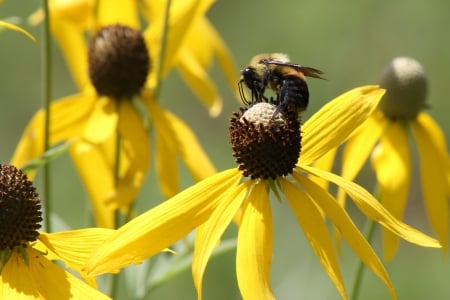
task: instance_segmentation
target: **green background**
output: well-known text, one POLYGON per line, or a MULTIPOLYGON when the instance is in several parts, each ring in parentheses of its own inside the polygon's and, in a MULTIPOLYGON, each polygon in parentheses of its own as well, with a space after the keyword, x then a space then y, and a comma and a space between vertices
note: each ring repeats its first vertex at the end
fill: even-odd
MULTIPOLYGON (((449 2, 442 0, 412 1, 293 1, 256 1, 222 0, 215 3, 208 13, 209 18, 228 45, 239 68, 246 64, 253 55, 266 52, 283 52, 289 54, 293 62, 322 69, 328 81, 309 79, 310 105, 304 116, 305 120, 327 102, 343 92, 361 85, 376 84, 383 67, 395 56, 411 56, 421 62, 428 76, 429 88, 428 99, 431 104, 429 112, 445 132, 448 141, 450 134, 448 115, 450 110, 448 74, 450 67, 449 2)), ((1 31, 0 36, 0 94, 2 107, 0 111, 0 161, 5 163, 9 161, 25 125, 41 104, 40 45, 36 45, 22 35, 12 31, 1 31)), ((316 258, 287 204, 273 201, 275 229, 275 244, 272 271, 273 290, 278 299, 339 299, 339 295, 316 258)), ((203 107, 180 79, 175 70, 163 84, 161 101, 191 126, 219 170, 234 167, 227 132, 228 120, 232 112, 238 110, 238 105, 218 68, 214 67, 211 73, 224 99, 224 110, 220 117, 211 120, 203 107)), ((438 250, 420 248, 403 242, 396 258, 386 266, 400 299, 450 299, 450 264, 438 250)), ((89 206, 79 179, 68 157, 65 155, 53 164, 53 193, 55 201, 55 219, 59 229, 86 227, 90 225, 89 206)), ((214 258, 209 264, 204 281, 205 299, 239 299, 234 269, 234 251, 214 258)), ((150 294, 150 299, 197 299, 189 270, 150 294)), ((407 215, 407 222, 429 233, 421 199, 418 164, 416 158, 407 215)), ((40 1, 20 1, 6 0, 0 7, 0 19, 16 16, 22 19, 21 25, 40 39, 41 27, 30 27, 25 19, 40 5, 40 1)), ((77 92, 56 45, 54 49, 53 93, 54 99, 77 92)), ((389 295, 382 282, 367 271, 360 299, 388 299, 389 295)), ((138 201, 138 208, 143 209, 156 205, 162 200, 151 171, 138 201)), ((356 262, 354 254, 344 247, 341 263, 346 286, 350 290, 356 262)), ((358 181, 370 190, 373 177, 367 166, 358 181)), ((350 205, 356 223, 363 228, 364 218, 350 205)), ((183 188, 193 183, 183 168, 183 188)), ((130 293, 123 292, 120 299, 130 299, 130 293)), ((236 230, 232 227, 226 235, 233 236, 236 230)), ((374 246, 379 253, 380 245, 377 241, 374 246)), ((130 283, 130 292, 135 290, 130 283)))

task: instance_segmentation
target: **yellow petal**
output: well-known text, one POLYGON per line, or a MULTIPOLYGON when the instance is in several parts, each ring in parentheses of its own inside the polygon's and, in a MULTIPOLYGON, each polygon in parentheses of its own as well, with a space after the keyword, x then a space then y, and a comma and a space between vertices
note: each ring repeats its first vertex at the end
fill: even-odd
POLYGON ((338 146, 346 140, 352 132, 366 120, 376 107, 378 103, 385 91, 375 86, 364 86, 352 90, 336 98, 324 106, 316 113, 302 126, 301 131, 303 132, 302 145, 302 152, 299 159, 299 163, 303 165, 310 164, 330 150, 338 146))
POLYGON ((107 97, 101 97, 98 101, 84 129, 83 138, 89 142, 94 144, 98 144, 103 142, 107 140, 111 135, 115 134, 117 128, 118 118, 119 115, 117 110, 115 101, 107 97))
MULTIPOLYGON (((95 102, 88 94, 83 93, 72 96, 56 101, 51 104, 50 136, 50 144, 52 146, 59 142, 80 136, 95 102)), ((17 146, 14 154, 11 160, 12 164, 18 167, 22 167, 29 161, 41 155, 44 150, 44 122, 45 114, 44 110, 39 110, 34 116, 27 126, 17 146)))
POLYGON ((33 42, 37 43, 37 41, 34 36, 29 33, 25 30, 20 27, 10 23, 0 20, 0 27, 5 27, 5 28, 19 32, 23 34, 33 41, 33 42))
POLYGON ((26 265, 15 251, 3 270, 0 283, 0 298, 3 299, 110 299, 110 298, 80 280, 68 272, 63 270, 40 253, 28 246, 27 251, 29 259, 29 266, 26 265))
POLYGON ((40 242, 44 243, 46 247, 54 253, 70 268, 79 272, 85 264, 93 251, 105 241, 109 236, 116 231, 112 229, 100 228, 87 228, 89 229, 84 229, 51 233, 41 232, 38 238, 40 242))
POLYGON ((242 175, 237 169, 232 169, 217 174, 202 181, 178 194, 172 198, 132 220, 120 228, 101 246, 94 252, 86 266, 86 271, 91 276, 108 272, 117 273, 119 269, 131 264, 136 264, 166 248, 186 235, 196 227, 206 221, 220 202, 220 198, 229 191, 230 186, 237 185, 242 175))
MULTIPOLYGON (((376 174, 378 183, 380 188, 380 203, 396 218, 402 220, 407 199, 411 180, 411 161, 407 133, 399 122, 394 122, 388 127, 379 144, 374 150, 372 158, 373 168, 376 174)), ((386 259, 391 260, 399 248, 399 240, 398 236, 383 228, 383 233, 384 251, 386 259)))
POLYGON ((120 23, 118 24, 126 25, 133 28, 138 29, 140 28, 138 14, 137 5, 136 1, 128 0, 123 0, 107 1, 101 0, 103 1, 97 1, 97 9, 98 27, 115 24, 120 23))
POLYGON ((407 225, 394 217, 369 193, 364 189, 355 183, 348 181, 337 175, 324 171, 307 166, 302 166, 301 169, 313 175, 324 178, 334 183, 345 191, 362 212, 368 217, 376 221, 386 228, 407 241, 422 246, 427 247, 442 248, 438 241, 407 225))
POLYGON ((178 68, 181 75, 188 85, 202 101, 209 110, 209 113, 213 118, 219 115, 222 109, 222 100, 214 83, 207 71, 198 61, 196 57, 186 49, 180 53, 180 59, 178 64, 178 68))
MULTIPOLYGON (((322 170, 331 171, 333 167, 335 160, 337 149, 338 148, 334 148, 329 151, 321 157, 314 162, 313 166, 322 170)), ((317 177, 312 177, 311 179, 322 187, 323 189, 328 190, 329 182, 321 178, 317 177)))
POLYGON ((272 216, 266 183, 262 180, 259 184, 255 185, 251 193, 244 204, 241 222, 239 228, 236 261, 236 269, 238 284, 243 299, 257 299, 261 300, 268 299, 275 299, 270 286, 270 270, 273 247, 273 231, 272 216))
POLYGON ((244 182, 246 183, 241 184, 228 193, 222 199, 208 220, 197 229, 194 253, 192 261, 192 271, 194 283, 196 288, 199 300, 202 300, 202 284, 204 272, 208 261, 215 247, 219 244, 221 236, 230 223, 234 216, 241 206, 249 189, 250 181, 244 182))
POLYGON ((443 246, 444 254, 448 248, 449 220, 449 209, 448 180, 450 172, 449 165, 449 159, 445 139, 442 131, 429 115, 422 113, 418 115, 417 122, 411 123, 420 156, 420 166, 422 186, 422 191, 425 203, 427 214, 433 229, 436 233, 443 246))
POLYGON ((157 143, 156 156, 157 156, 156 165, 161 188, 166 197, 170 197, 179 191, 178 178, 178 171, 176 155, 180 155, 183 161, 186 165, 193 178, 198 181, 208 177, 217 172, 200 145, 198 140, 190 128, 180 119, 169 111, 163 109, 154 102, 150 101, 147 104, 152 117, 157 139, 157 143))
MULTIPOLYGON (((365 264, 385 283, 389 290, 392 299, 396 299, 395 291, 391 282, 389 276, 382 263, 370 245, 366 240, 347 213, 336 201, 329 193, 322 189, 311 180, 308 178, 294 173, 293 175, 298 182, 306 189, 308 194, 312 197, 313 201, 323 210, 325 214, 333 223, 352 249, 365 264)), ((299 210, 304 209, 300 204, 299 210)))
POLYGON ((317 206, 309 196, 286 180, 282 180, 282 187, 285 194, 286 198, 294 213, 298 222, 302 228, 308 240, 320 261, 343 299, 348 299, 346 291, 344 286, 343 281, 335 251, 323 217, 317 206))
MULTIPOLYGON (((83 141, 76 141, 69 149, 73 161, 79 175, 90 197, 97 227, 115 228, 115 210, 118 208, 116 203, 108 202, 108 199, 114 195, 115 187, 115 181, 112 160, 107 157, 101 146, 89 144, 83 141)), ((114 148, 113 143, 109 145, 114 148)))

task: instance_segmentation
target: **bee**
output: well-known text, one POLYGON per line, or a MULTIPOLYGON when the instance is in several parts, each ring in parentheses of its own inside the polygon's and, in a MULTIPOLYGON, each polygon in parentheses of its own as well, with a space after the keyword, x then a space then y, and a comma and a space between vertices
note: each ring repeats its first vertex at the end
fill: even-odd
POLYGON ((279 53, 263 54, 254 56, 250 63, 241 71, 241 75, 239 83, 239 92, 243 102, 248 105, 255 102, 270 101, 265 95, 266 87, 275 92, 277 107, 274 116, 281 111, 294 111, 298 113, 302 112, 307 108, 309 101, 309 93, 306 81, 305 76, 323 79, 320 75, 324 73, 316 68, 307 67, 297 64, 291 63, 287 55, 279 53), (244 84, 251 92, 251 101, 247 100, 244 94, 244 84))

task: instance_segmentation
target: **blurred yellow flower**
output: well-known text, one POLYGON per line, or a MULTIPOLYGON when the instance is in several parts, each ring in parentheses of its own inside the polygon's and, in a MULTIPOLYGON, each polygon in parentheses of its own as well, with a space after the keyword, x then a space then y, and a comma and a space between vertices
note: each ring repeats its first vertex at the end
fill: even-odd
MULTIPOLYGON (((76 137, 80 138, 70 148, 70 153, 93 203, 97 225, 101 227, 114 227, 115 211, 119 209, 126 213, 144 181, 150 159, 150 145, 145 117, 149 118, 155 131, 156 147, 156 168, 162 193, 168 198, 179 191, 177 156, 181 157, 195 180, 200 180, 215 173, 215 169, 204 152, 194 134, 186 124, 176 116, 161 107, 157 102, 154 95, 160 47, 164 21, 164 6, 153 5, 151 1, 141 3, 143 11, 156 16, 148 29, 143 32, 145 53, 133 54, 135 43, 125 39, 121 42, 119 37, 128 37, 139 31, 139 17, 135 1, 84 1, 80 0, 66 1, 55 0, 50 2, 52 32, 59 43, 81 93, 56 101, 51 108, 51 145, 76 137), (100 28, 89 47, 85 41, 85 33, 91 33, 96 28, 100 28), (131 99, 136 94, 146 111, 142 117, 142 109, 137 109, 131 99), (146 54, 151 72, 143 70, 146 54), (112 66, 110 57, 118 57, 116 66, 112 66), (132 69, 121 69, 124 65, 132 69), (115 145, 121 145, 117 152, 115 145), (111 44, 115 47, 107 48, 111 44)), ((213 53, 217 54, 227 74, 234 72, 232 61, 226 47, 203 16, 212 1, 176 1, 171 7, 167 41, 167 49, 165 53, 162 74, 179 65, 187 81, 192 81, 194 90, 212 91, 200 94, 213 116, 220 112, 221 102, 213 83, 205 73, 213 53), (205 29, 204 46, 211 51, 206 55, 191 50, 195 34, 189 34, 189 39, 185 38, 194 25, 205 29), (191 56, 194 66, 187 66, 182 55, 191 56)), ((43 128, 45 111, 40 110, 27 127, 13 158, 13 163, 21 166, 43 153, 43 128)), ((32 16, 33 22, 39 22, 39 12, 32 16)))
POLYGON ((349 91, 329 103, 301 127, 296 113, 280 113, 274 118, 275 105, 267 103, 258 103, 235 114, 232 118, 230 128, 230 139, 239 167, 221 172, 206 179, 185 190, 167 201, 125 224, 98 249, 94 252, 84 269, 90 275, 115 272, 132 263, 139 263, 182 238, 194 229, 197 229, 192 267, 194 283, 198 293, 198 299, 202 299, 202 282, 207 263, 214 249, 220 242, 220 238, 238 212, 240 216, 237 245, 236 268, 238 285, 243 299, 274 299, 270 284, 270 272, 273 242, 273 227, 269 196, 271 190, 281 201, 281 194, 286 199, 315 252, 343 299, 348 299, 341 275, 336 253, 323 214, 329 218, 340 230, 351 248, 360 258, 387 286, 392 298, 396 298, 392 284, 384 267, 372 248, 359 231, 347 213, 328 192, 308 178, 307 174, 320 177, 337 185, 344 189, 362 212, 407 241, 428 247, 440 247, 438 242, 399 221, 387 212, 380 203, 361 187, 336 175, 311 167, 311 163, 333 148, 345 141, 355 128, 365 121, 375 108, 384 91, 375 86, 365 86, 349 91))
MULTIPOLYGON (((393 60, 383 72, 380 84, 388 91, 381 101, 378 110, 366 121, 345 146, 343 154, 342 176, 350 180, 354 179, 371 153, 372 155, 372 165, 377 177, 380 191, 380 201, 387 210, 398 219, 402 219, 410 189, 412 170, 412 161, 410 151, 411 137, 413 137, 420 157, 420 171, 421 185, 425 208, 432 228, 442 245, 443 253, 448 250, 449 221, 450 171, 450 163, 444 134, 431 116, 421 110, 426 107, 426 79, 422 66, 412 58, 398 57, 393 60)), ((397 251, 399 246, 399 240, 397 236, 383 229, 384 252, 387 259, 391 259, 397 251)), ((340 193, 339 198, 342 204, 344 198, 344 194, 340 193)))
POLYGON ((0 299, 110 299, 96 289, 95 279, 85 277, 81 269, 93 250, 106 240, 114 231, 110 229, 95 228, 54 233, 37 232, 41 220, 40 201, 35 189, 24 173, 11 165, 0 165, 0 239, 0 299), (59 260, 65 263, 67 267, 78 272, 89 281, 89 285, 57 265, 51 260, 59 260))

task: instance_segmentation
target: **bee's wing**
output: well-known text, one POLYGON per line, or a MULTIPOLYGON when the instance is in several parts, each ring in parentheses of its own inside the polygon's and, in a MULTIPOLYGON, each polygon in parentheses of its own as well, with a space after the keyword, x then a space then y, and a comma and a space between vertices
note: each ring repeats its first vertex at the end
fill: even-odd
POLYGON ((270 64, 291 67, 301 72, 306 76, 326 80, 326 79, 320 76, 320 75, 324 73, 323 71, 310 67, 303 66, 298 64, 289 63, 280 61, 272 60, 269 61, 265 63, 270 64))

